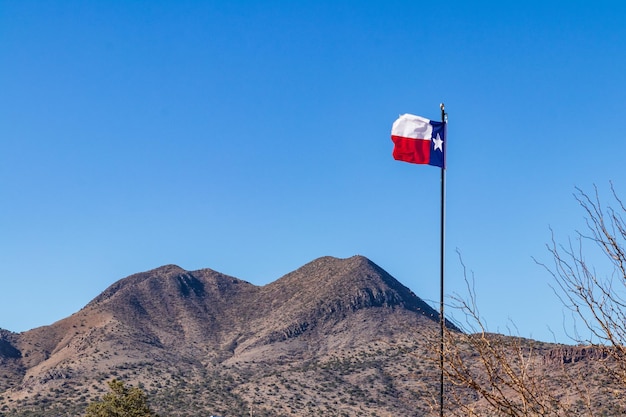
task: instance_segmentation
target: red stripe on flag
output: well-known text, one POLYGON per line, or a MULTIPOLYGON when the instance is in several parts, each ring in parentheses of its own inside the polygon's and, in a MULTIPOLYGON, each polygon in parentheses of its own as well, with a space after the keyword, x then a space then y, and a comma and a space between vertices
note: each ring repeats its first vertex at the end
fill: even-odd
POLYGON ((394 143, 393 156, 395 160, 418 164, 428 164, 430 160, 430 151, 431 145, 430 140, 416 139, 392 135, 392 139, 394 143))

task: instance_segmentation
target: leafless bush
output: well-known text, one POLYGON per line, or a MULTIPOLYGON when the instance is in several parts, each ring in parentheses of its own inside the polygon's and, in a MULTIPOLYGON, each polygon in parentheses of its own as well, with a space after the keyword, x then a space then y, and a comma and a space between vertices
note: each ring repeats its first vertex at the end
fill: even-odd
POLYGON ((586 228, 564 244, 558 244, 553 234, 548 250, 554 264, 541 263, 554 279, 553 289, 565 307, 571 311, 575 321, 571 345, 550 344, 522 338, 511 332, 507 335, 490 333, 479 311, 473 284, 473 277, 469 279, 462 261, 467 289, 467 296, 452 295, 451 307, 462 315, 464 335, 449 330, 445 332, 445 362, 444 371, 448 385, 446 399, 450 415, 467 416, 520 416, 623 415, 625 410, 626 365, 626 223, 623 218, 626 208, 611 183, 611 204, 602 204, 597 187, 591 196, 576 187, 575 198, 585 214, 586 228))
POLYGON ((461 259, 468 296, 452 295, 451 306, 463 319, 464 323, 458 325, 466 332, 461 334, 451 331, 445 331, 445 360, 444 373, 448 386, 446 397, 449 413, 456 416, 552 416, 593 415, 590 391, 583 389, 584 382, 578 367, 570 366, 564 362, 546 363, 546 354, 555 347, 550 344, 514 336, 490 333, 479 311, 472 279, 468 278, 465 267, 461 259))

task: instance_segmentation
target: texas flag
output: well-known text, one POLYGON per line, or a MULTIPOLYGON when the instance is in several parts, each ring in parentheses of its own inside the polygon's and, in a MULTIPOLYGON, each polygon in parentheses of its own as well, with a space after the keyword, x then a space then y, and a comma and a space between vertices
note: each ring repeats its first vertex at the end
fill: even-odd
POLYGON ((445 123, 434 121, 418 116, 410 114, 403 114, 393 123, 391 137, 394 143, 393 155, 394 159, 411 163, 420 164, 427 164, 440 167, 445 169, 445 123))

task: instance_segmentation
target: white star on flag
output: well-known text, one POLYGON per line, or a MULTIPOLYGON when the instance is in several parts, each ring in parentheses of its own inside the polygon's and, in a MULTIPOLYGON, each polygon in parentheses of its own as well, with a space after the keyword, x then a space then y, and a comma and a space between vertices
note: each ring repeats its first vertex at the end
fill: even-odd
POLYGON ((443 146, 443 139, 442 141, 438 132, 437 135, 435 139, 433 139, 434 145, 434 150, 435 150, 439 149, 442 153, 443 151, 442 144, 443 146))

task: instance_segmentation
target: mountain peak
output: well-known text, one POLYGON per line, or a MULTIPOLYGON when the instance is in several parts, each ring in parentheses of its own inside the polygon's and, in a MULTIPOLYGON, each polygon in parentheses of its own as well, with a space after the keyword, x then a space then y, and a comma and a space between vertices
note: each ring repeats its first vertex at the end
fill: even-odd
POLYGON ((379 266, 365 256, 357 255, 345 259, 328 256, 318 258, 306 264, 302 267, 284 276, 268 286, 276 286, 285 287, 284 294, 292 293, 296 298, 300 294, 316 295, 318 299, 327 300, 348 297, 353 297, 351 302, 355 302, 354 297, 362 297, 362 303, 357 302, 357 306, 361 305, 365 307, 375 305, 393 307, 402 307, 425 315, 434 319, 438 317, 437 312, 379 266))
POLYGON ((87 306, 94 306, 112 297, 117 293, 124 288, 135 286, 148 279, 161 278, 166 278, 186 272, 186 271, 177 265, 169 264, 151 270, 134 274, 117 281, 106 289, 99 295, 90 302, 87 306))

